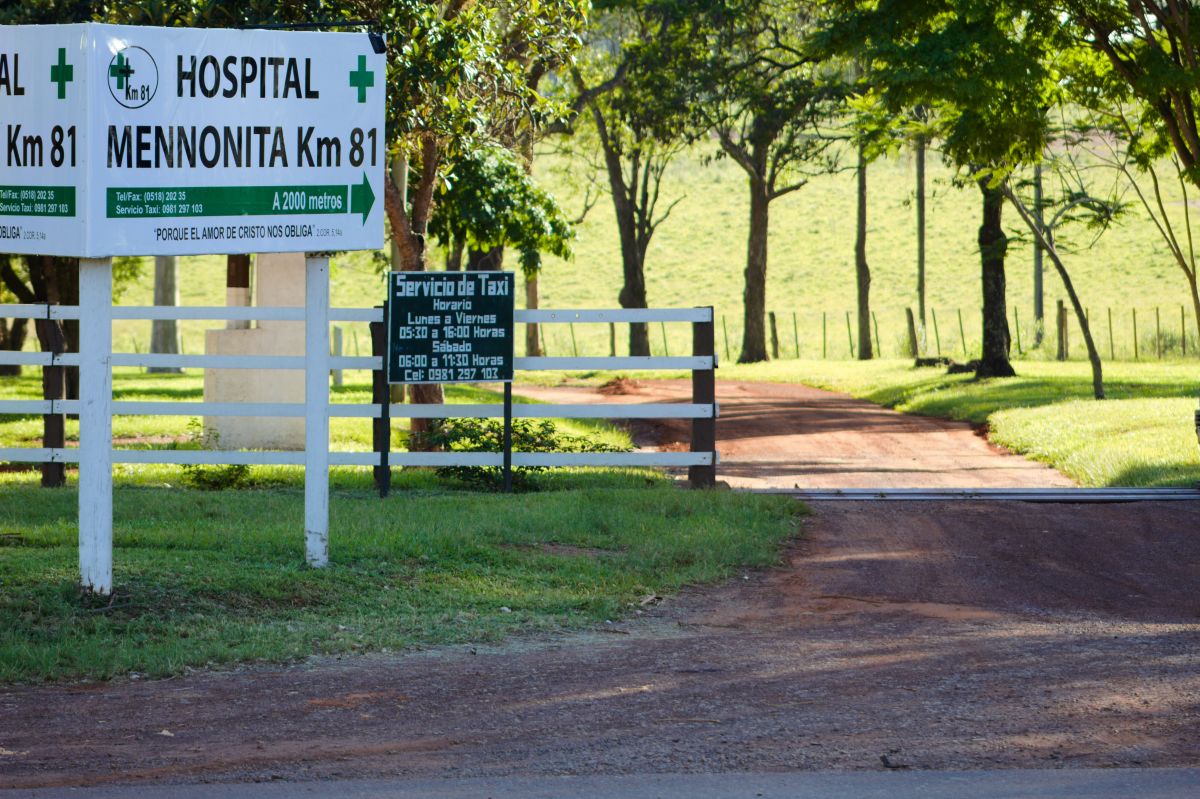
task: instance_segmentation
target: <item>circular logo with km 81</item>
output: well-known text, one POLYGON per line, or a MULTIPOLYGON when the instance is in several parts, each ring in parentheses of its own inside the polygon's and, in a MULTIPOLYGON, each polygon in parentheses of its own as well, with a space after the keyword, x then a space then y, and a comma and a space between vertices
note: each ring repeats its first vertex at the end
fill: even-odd
POLYGON ((143 48, 135 46, 126 46, 114 55, 108 67, 108 86, 113 97, 121 105, 127 108, 134 109, 143 107, 152 100, 158 88, 159 76, 157 66, 151 55, 143 48))

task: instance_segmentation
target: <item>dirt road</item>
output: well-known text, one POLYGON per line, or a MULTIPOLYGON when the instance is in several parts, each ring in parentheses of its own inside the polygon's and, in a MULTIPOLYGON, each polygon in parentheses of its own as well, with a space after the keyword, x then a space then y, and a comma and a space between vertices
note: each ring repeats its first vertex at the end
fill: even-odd
POLYGON ((193 675, 171 680, 0 689, 0 787, 117 782, 397 776, 471 776, 911 768, 915 769, 1199 765, 1200 761, 1200 513, 1194 503, 1091 505, 830 503, 817 508, 783 566, 655 605, 646 616, 586 635, 483 650, 455 649, 193 675))
MULTIPOLYGON (((736 488, 980 488, 1069 487, 1073 482, 1052 468, 1018 457, 988 443, 985 437, 967 423, 903 414, 852 397, 796 384, 773 384, 718 381, 720 478, 736 488)), ((690 402, 690 381, 641 381, 621 384, 620 393, 589 387, 518 387, 518 394, 557 403, 620 402, 690 402)), ((690 421, 659 420, 634 423, 638 444, 669 449, 685 448, 690 440, 690 421)))

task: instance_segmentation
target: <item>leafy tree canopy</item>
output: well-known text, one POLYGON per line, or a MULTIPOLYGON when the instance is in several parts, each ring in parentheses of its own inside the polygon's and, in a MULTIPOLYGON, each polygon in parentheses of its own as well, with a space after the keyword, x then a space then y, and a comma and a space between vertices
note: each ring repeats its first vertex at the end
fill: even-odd
POLYGON ((528 276, 540 270, 542 253, 547 253, 563 258, 571 258, 574 233, 572 225, 552 196, 537 185, 511 150, 496 144, 475 149, 455 162, 452 173, 439 192, 429 231, 448 247, 459 241, 473 249, 486 251, 499 246, 513 247, 519 254, 522 268, 528 276))

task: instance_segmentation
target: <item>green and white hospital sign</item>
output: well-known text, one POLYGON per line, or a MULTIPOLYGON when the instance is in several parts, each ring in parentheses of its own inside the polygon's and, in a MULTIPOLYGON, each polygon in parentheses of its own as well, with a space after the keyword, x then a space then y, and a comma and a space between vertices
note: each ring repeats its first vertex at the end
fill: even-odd
POLYGON ((80 25, 0 27, 0 123, 5 151, 0 163, 0 251, 87 257, 372 249, 383 246, 383 215, 385 59, 366 34, 157 28, 84 24, 80 25))

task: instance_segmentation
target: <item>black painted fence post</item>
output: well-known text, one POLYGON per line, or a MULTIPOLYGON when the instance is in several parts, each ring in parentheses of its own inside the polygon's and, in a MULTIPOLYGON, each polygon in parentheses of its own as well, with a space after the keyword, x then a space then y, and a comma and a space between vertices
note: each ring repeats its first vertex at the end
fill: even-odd
MULTIPOLYGON (((57 449, 65 448, 65 417, 61 410, 55 408, 55 404, 66 399, 65 367, 55 365, 43 367, 42 373, 43 399, 51 402, 51 413, 43 415, 43 447, 57 449)), ((65 353, 66 345, 62 322, 50 318, 47 312, 48 319, 35 320, 35 326, 43 339, 49 342, 51 352, 57 356, 65 353)), ((65 486, 65 465, 61 462, 46 462, 41 464, 41 486, 49 488, 65 486)))
POLYGON ((712 369, 692 369, 692 403, 705 404, 712 408, 712 414, 703 418, 694 418, 692 423, 691 452, 702 452, 711 454, 712 460, 709 465, 689 466, 689 483, 692 488, 713 488, 716 483, 716 454, 715 335, 712 310, 710 306, 708 321, 693 322, 693 356, 707 356, 713 359, 712 369))
POLYGON ((390 389, 387 379, 387 329, 388 319, 386 306, 381 306, 383 313, 383 321, 370 323, 372 355, 381 359, 381 368, 372 371, 372 402, 380 407, 380 414, 373 419, 373 450, 380 459, 373 469, 375 483, 381 498, 387 497, 390 489, 391 471, 389 460, 391 431, 390 414, 390 389))

